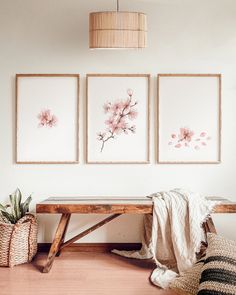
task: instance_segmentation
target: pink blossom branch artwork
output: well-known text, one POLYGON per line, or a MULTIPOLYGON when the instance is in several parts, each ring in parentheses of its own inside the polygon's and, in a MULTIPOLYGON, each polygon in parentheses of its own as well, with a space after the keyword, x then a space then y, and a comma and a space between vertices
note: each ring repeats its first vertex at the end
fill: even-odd
POLYGON ((211 138, 207 133, 208 132, 202 131, 197 133, 187 127, 181 127, 177 133, 173 133, 170 135, 170 139, 168 143, 168 145, 172 146, 177 149, 190 148, 192 148, 197 151, 201 149, 202 148, 206 147, 211 138))
POLYGON ((39 113, 37 117, 39 121, 38 126, 39 127, 47 127, 51 128, 56 126, 58 121, 57 117, 53 114, 52 113, 50 109, 44 109, 39 113))
POLYGON ((136 125, 130 123, 136 119, 138 115, 138 112, 136 107, 138 103, 133 97, 133 90, 128 88, 127 93, 127 98, 118 100, 114 102, 108 101, 103 105, 103 109, 104 113, 108 115, 108 117, 105 121, 105 125, 106 127, 105 131, 97 133, 98 137, 96 138, 101 142, 101 146, 100 151, 103 151, 106 143, 111 140, 123 134, 134 134, 136 131, 136 125))

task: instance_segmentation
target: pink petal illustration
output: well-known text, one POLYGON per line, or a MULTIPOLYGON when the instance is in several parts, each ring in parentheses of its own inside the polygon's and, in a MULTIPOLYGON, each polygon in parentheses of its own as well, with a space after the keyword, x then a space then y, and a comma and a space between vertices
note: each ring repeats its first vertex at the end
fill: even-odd
POLYGON ((129 98, 127 99, 123 102, 123 106, 124 110, 126 113, 129 112, 129 109, 131 101, 129 98))
POLYGON ((138 112, 134 109, 135 110, 130 110, 130 112, 128 114, 129 119, 132 120, 136 119, 138 114, 138 112))
POLYGON ((115 121, 115 117, 113 116, 112 116, 108 118, 109 119, 105 121, 105 124, 109 126, 111 129, 112 127, 113 126, 115 121))
POLYGON ((181 144, 177 144, 176 143, 175 148, 181 148, 182 145, 181 144))
POLYGON ((122 101, 118 100, 120 101, 116 101, 112 106, 111 104, 111 110, 112 110, 114 115, 116 115, 120 114, 123 108, 123 104, 122 101))
POLYGON ((180 141, 185 141, 189 142, 191 141, 194 134, 194 132, 188 128, 186 127, 182 128, 180 128, 180 132, 178 136, 180 141))
POLYGON ((176 148, 186 147, 190 148, 194 148, 195 150, 199 150, 203 146, 207 146, 207 142, 206 141, 211 139, 212 138, 206 134, 208 133, 204 131, 198 132, 200 131, 195 132, 191 129, 188 127, 181 127, 178 134, 174 133, 170 134, 171 139, 172 140, 168 141, 168 145, 172 145, 176 148))
POLYGON ((37 115, 39 122, 38 126, 41 127, 46 126, 44 127, 49 127, 51 128, 56 126, 58 121, 57 117, 53 114, 52 115, 51 110, 47 109, 43 110, 37 115))
POLYGON ((133 90, 131 89, 127 89, 127 94, 131 97, 133 94, 133 90))
POLYGON ((111 109, 111 104, 109 101, 107 104, 106 102, 103 106, 104 112, 105 114, 109 112, 111 109))

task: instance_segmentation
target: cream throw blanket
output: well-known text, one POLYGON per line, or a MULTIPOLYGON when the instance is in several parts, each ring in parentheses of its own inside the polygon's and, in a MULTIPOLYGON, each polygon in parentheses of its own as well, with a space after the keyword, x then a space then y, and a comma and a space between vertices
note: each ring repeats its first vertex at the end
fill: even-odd
POLYGON ((202 223, 206 220, 216 204, 216 202, 210 201, 195 193, 181 189, 175 189, 170 191, 153 194, 149 197, 153 199, 153 214, 144 215, 144 231, 142 243, 142 249, 139 251, 123 251, 113 250, 112 252, 126 257, 133 258, 146 259, 153 258, 157 267, 152 273, 151 280, 157 286, 164 288, 168 287, 169 283, 175 278, 178 272, 182 273, 192 266, 196 260, 196 255, 199 251, 203 237, 202 223))

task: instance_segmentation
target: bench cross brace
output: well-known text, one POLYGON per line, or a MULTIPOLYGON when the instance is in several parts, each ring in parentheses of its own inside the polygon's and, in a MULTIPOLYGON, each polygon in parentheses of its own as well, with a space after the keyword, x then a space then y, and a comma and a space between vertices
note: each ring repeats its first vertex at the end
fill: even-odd
POLYGON ((122 214, 115 214, 111 215, 98 223, 87 229, 82 232, 74 237, 65 242, 64 241, 67 230, 70 220, 71 214, 63 213, 59 222, 55 235, 53 242, 50 248, 49 255, 48 253, 47 261, 43 269, 43 273, 48 273, 50 270, 53 264, 55 257, 55 256, 59 256, 62 249, 66 247, 85 236, 106 224, 116 218, 120 216, 122 214))

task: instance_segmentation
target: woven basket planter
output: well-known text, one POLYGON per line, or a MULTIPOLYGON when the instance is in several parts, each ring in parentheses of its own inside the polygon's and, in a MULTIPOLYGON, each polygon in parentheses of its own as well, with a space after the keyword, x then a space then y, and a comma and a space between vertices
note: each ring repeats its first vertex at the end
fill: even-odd
POLYGON ((9 224, 0 222, 0 266, 12 267, 19 264, 31 262, 37 251, 37 222, 35 216, 31 214, 28 214, 23 217, 15 224, 9 224))

